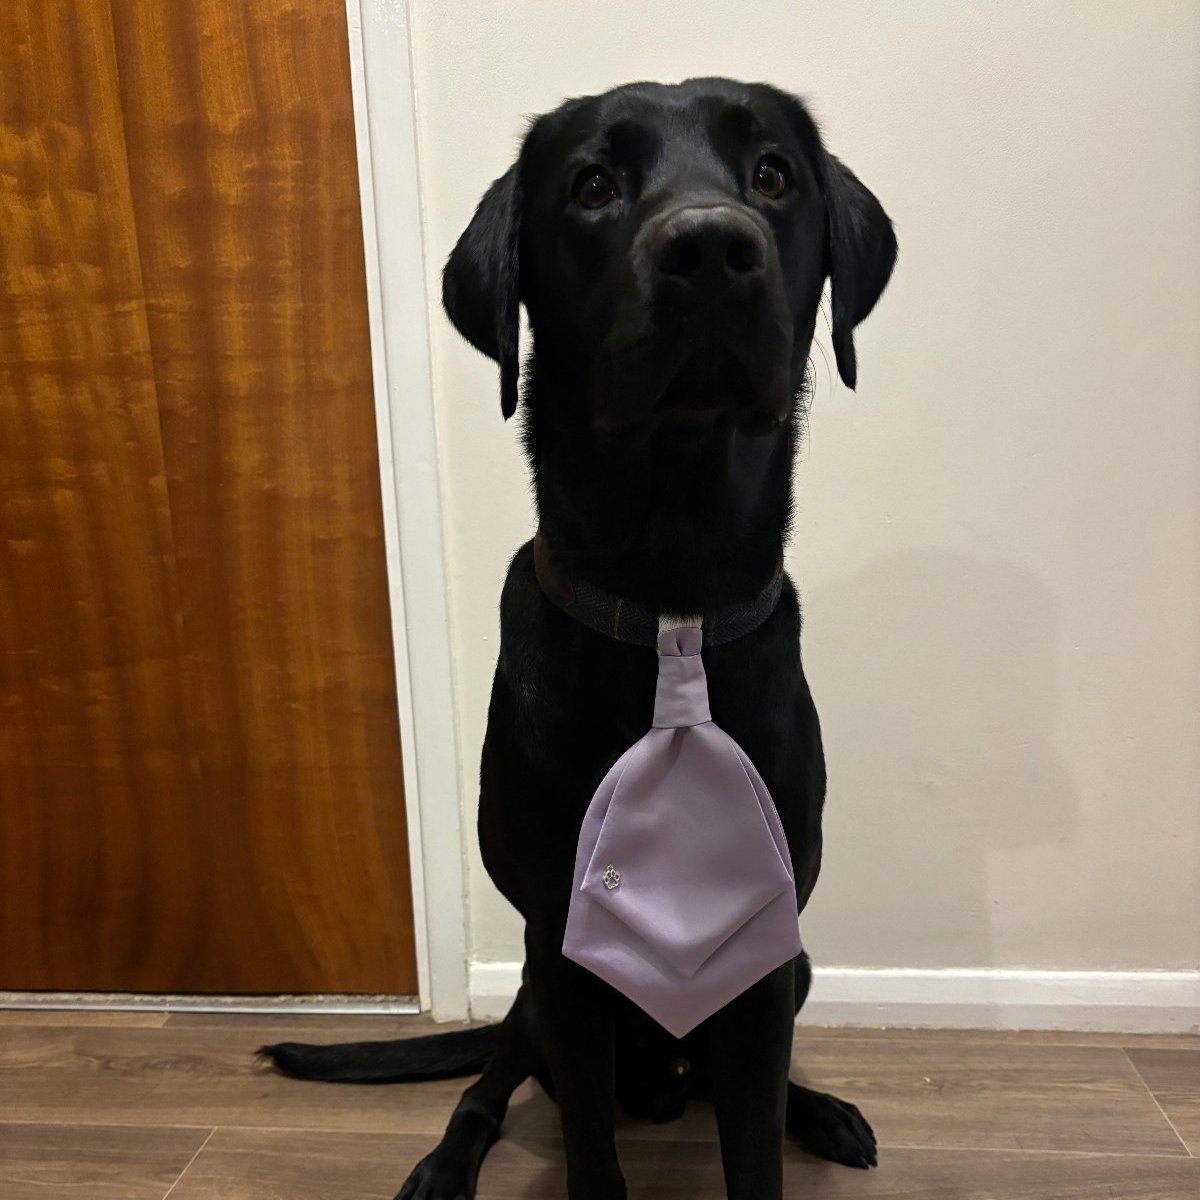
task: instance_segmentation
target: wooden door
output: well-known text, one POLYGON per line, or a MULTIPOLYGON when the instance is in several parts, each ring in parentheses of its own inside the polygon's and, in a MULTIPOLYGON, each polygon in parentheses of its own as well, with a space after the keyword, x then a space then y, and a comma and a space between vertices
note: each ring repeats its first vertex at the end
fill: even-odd
POLYGON ((411 902, 383 540, 344 0, 6 0, 0 7, 0 988, 109 991, 413 993, 416 989, 411 902))

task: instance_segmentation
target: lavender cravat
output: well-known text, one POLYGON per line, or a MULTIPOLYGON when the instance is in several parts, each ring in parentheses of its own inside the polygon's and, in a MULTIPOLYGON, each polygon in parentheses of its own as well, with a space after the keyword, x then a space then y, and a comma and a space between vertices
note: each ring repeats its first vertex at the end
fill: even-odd
POLYGON ((658 634, 659 671, 652 728, 615 763, 596 791, 581 827, 563 953, 630 998, 676 1037, 684 1035, 764 975, 801 952, 795 888, 786 838, 767 788, 745 753, 710 717, 700 626, 688 625, 658 634))

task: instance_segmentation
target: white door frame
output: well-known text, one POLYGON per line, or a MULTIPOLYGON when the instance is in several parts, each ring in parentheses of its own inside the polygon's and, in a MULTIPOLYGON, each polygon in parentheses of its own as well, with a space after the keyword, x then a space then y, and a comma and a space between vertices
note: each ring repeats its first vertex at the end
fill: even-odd
POLYGON ((409 840, 420 1003, 438 1019, 462 1019, 468 1015, 467 916, 435 420, 432 393, 425 264, 423 246, 407 0, 346 0, 364 243, 383 512, 409 840))

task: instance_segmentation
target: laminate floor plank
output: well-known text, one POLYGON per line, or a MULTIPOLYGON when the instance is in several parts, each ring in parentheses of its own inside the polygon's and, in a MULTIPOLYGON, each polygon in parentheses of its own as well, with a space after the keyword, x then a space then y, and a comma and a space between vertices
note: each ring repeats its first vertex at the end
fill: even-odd
POLYGON ((857 1103, 873 1126, 881 1144, 893 1146, 1151 1154, 1187 1154, 1123 1051, 1116 1047, 1028 1045, 1018 1042, 873 1041, 797 1043, 792 1076, 857 1103))
POLYGON ((1132 1048, 1180 1049, 1189 1048, 1200 1050, 1200 1032, 1135 1034, 1110 1032, 1036 1030, 940 1029, 893 1027, 830 1027, 805 1025, 802 1018, 796 1029, 796 1041, 829 1040, 839 1042, 864 1040, 893 1042, 916 1041, 926 1044, 946 1043, 965 1045, 974 1043, 1064 1046, 1086 1046, 1132 1048))
MULTIPOLYGON (((314 1084, 284 1078, 254 1057, 261 1043, 280 1040, 334 1041, 421 1035, 451 1028, 409 1016, 125 1014, 107 1012, 0 1014, 0 1196, 5 1200, 164 1200, 263 1200, 391 1200, 412 1165, 433 1148, 467 1080, 371 1087, 314 1084)), ((786 1196, 844 1200, 1183 1200, 1200 1192, 1200 1047, 1193 1038, 989 1033, 985 1031, 815 1031, 801 1027, 795 1041, 793 1078, 858 1103, 879 1134, 881 1167, 869 1174, 818 1162, 791 1145, 786 1149, 786 1196)), ((695 1103, 680 1121, 662 1126, 618 1119, 618 1137, 632 1197, 644 1200, 721 1200, 723 1193, 715 1123, 710 1107, 695 1103)), ((502 1140, 490 1155, 481 1180, 480 1200, 562 1200, 564 1177, 557 1109, 535 1084, 525 1083, 513 1096, 502 1140)))
POLYGON ((439 1131, 465 1085, 457 1080, 393 1087, 360 1087, 312 1083, 286 1078, 255 1058, 263 1039, 264 1029, 178 1028, 137 1029, 89 1027, 12 1027, 0 1035, 0 1119, 73 1124, 103 1124, 265 1127, 427 1133, 439 1131))
MULTIPOLYGON (((785 1156, 785 1195, 788 1200, 1032 1200, 1191 1200, 1200 1186, 1200 1159, 1164 1157, 927 1150, 886 1151, 877 1170, 863 1172, 821 1163, 790 1147, 785 1156)), ((170 1200, 391 1200, 412 1166, 428 1148, 420 1137, 370 1134, 304 1134, 285 1130, 218 1130, 173 1191, 170 1200)), ((716 1144, 621 1139, 620 1153, 631 1196, 656 1200, 725 1200, 716 1144)), ((565 1176, 557 1142, 503 1140, 490 1152, 480 1177, 478 1200, 562 1200, 565 1176)))
POLYGON ((192 1160, 209 1135, 210 1129, 88 1125, 84 1126, 0 1123, 0 1195, 6 1200, 60 1200, 76 1196, 94 1200, 161 1200, 192 1160))
POLYGON ((61 1026, 84 1027, 159 1028, 167 1022, 168 1014, 164 1012, 114 1010, 5 1009, 0 1009, 0 1028, 11 1026, 61 1026))
POLYGON ((1128 1055, 1137 1071, 1192 1155, 1200 1158, 1200 1051, 1181 1051, 1137 1048, 1128 1050, 1128 1055))

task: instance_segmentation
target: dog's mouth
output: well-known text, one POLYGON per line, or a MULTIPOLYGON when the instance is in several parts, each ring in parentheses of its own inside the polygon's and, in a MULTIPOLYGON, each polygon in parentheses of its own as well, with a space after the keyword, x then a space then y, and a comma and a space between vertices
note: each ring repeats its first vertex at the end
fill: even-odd
POLYGON ((654 353, 617 356, 612 370, 598 374, 593 427, 600 433, 619 440, 641 439, 660 429, 693 440, 724 429, 746 434, 765 434, 779 429, 788 419, 792 407, 786 372, 772 355, 740 353, 726 341, 713 336, 700 344, 681 348, 673 358, 664 354, 661 344, 654 353))
POLYGON ((730 350, 719 344, 707 346, 690 355, 668 382, 654 406, 662 414, 704 419, 710 419, 724 413, 732 413, 749 408, 756 399, 756 388, 746 368, 730 350))
POLYGON ((695 434, 718 425, 731 425, 742 433, 766 433, 777 429, 786 420, 788 409, 771 404, 764 385, 767 381, 756 379, 741 358, 724 344, 713 342, 692 353, 669 379, 652 410, 661 423, 695 434))

